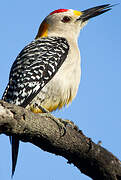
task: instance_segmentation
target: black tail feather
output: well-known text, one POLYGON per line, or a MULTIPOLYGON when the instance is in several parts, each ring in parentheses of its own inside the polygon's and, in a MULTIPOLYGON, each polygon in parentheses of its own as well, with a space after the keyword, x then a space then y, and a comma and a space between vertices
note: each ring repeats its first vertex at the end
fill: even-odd
POLYGON ((9 138, 11 139, 10 140, 12 148, 12 173, 11 177, 13 177, 15 170, 17 161, 19 146, 19 139, 17 137, 13 136, 9 138))

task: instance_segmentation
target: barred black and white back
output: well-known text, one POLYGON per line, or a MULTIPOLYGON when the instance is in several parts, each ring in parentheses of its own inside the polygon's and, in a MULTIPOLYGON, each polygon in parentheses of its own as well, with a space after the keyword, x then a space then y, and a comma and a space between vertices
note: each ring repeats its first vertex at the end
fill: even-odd
MULTIPOLYGON (((33 41, 22 50, 14 62, 11 69, 9 78, 9 82, 3 95, 2 99, 10 103, 25 107, 30 104, 35 97, 34 105, 36 102, 36 96, 41 90, 53 77, 59 69, 65 60, 68 54, 69 48, 69 46, 67 40, 63 38, 59 37, 50 37, 46 38, 41 38, 33 41)), ((19 139, 16 135, 9 138, 12 146, 12 177, 14 175, 17 160, 19 145, 19 139)), ((41 104, 41 102, 38 103, 41 104)))
POLYGON ((36 40, 33 41, 22 50, 16 59, 12 66, 10 73, 9 82, 2 99, 10 103, 11 103, 25 107, 26 107, 39 92, 52 78, 58 70, 66 58, 69 50, 69 46, 67 40, 63 38, 59 37, 49 37, 47 38, 43 38, 36 40))

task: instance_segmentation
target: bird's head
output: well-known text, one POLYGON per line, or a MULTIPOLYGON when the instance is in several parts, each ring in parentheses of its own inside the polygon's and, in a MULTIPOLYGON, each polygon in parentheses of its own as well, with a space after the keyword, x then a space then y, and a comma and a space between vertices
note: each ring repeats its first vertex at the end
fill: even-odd
POLYGON ((112 6, 113 5, 107 4, 105 5, 97 6, 83 11, 79 11, 70 9, 59 9, 52 12, 46 17, 40 26, 36 39, 43 37, 56 36, 68 38, 68 37, 70 38, 77 39, 78 35, 79 35, 80 31, 86 24, 89 19, 111 10, 112 6))

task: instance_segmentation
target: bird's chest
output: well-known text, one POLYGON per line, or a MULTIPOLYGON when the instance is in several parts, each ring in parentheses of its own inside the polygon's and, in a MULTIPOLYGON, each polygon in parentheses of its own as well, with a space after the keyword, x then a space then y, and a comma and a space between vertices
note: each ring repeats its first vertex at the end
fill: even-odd
POLYGON ((58 107, 59 109, 73 100, 77 93, 78 88, 80 81, 81 70, 80 65, 80 55, 78 51, 75 55, 72 51, 67 57, 67 58, 54 76, 41 90, 36 97, 32 100, 32 104, 36 103, 37 104, 42 106, 48 110, 51 111, 56 110, 58 107))

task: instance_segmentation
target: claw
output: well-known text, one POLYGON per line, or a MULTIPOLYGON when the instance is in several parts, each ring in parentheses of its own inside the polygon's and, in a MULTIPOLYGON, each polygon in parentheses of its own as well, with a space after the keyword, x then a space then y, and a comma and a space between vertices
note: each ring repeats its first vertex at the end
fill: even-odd
POLYGON ((43 107, 39 105, 38 107, 42 112, 43 113, 49 113, 49 111, 43 107))
POLYGON ((72 122, 66 119, 67 120, 62 120, 64 119, 54 117, 49 111, 40 105, 38 106, 37 104, 33 104, 35 105, 31 107, 37 112, 47 113, 47 117, 50 117, 57 125, 59 129, 60 135, 62 138, 66 133, 66 126, 70 126, 73 130, 74 129, 78 131, 78 127, 72 122), (36 109, 38 110, 35 110, 36 109))
POLYGON ((64 126, 69 126, 73 129, 74 129, 78 131, 79 130, 78 126, 77 126, 71 121, 67 119, 62 120, 64 119, 60 119, 60 121, 64 124, 66 125, 64 126))
POLYGON ((61 137, 65 135, 66 133, 66 125, 64 121, 63 121, 59 118, 54 117, 51 113, 48 113, 47 116, 49 116, 57 125, 59 129, 60 135, 61 137))

